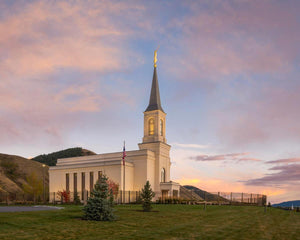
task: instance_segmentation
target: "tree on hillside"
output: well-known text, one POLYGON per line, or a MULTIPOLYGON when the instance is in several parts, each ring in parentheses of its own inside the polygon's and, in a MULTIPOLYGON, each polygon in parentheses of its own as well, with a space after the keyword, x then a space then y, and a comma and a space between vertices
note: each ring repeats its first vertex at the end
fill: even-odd
POLYGON ((18 165, 18 164, 15 163, 11 161, 7 160, 2 160, 0 164, 3 170, 5 175, 9 178, 14 181, 20 176, 18 165))
POLYGON ((108 178, 104 175, 102 175, 95 185, 93 190, 91 193, 91 197, 88 199, 87 204, 83 209, 84 213, 84 219, 88 220, 105 221, 111 221, 115 219, 115 215, 113 213, 113 195, 112 190, 109 189, 109 187, 108 182, 107 184, 108 178))
POLYGON ((152 207, 151 205, 152 199, 155 195, 155 193, 153 192, 150 184, 149 181, 147 181, 142 190, 141 197, 143 210, 146 211, 151 211, 152 207))
POLYGON ((33 201, 36 202, 37 197, 42 195, 43 191, 43 184, 42 180, 40 180, 37 176, 35 172, 33 172, 28 176, 26 178, 27 183, 25 184, 23 184, 23 188, 24 192, 28 193, 33 195, 33 201))
POLYGON ((57 162, 57 159, 62 158, 76 157, 81 156, 90 155, 94 155, 96 154, 91 151, 83 149, 81 147, 77 147, 75 148, 71 148, 48 154, 45 154, 37 156, 31 159, 32 160, 42 163, 46 164, 49 166, 55 166, 57 162))

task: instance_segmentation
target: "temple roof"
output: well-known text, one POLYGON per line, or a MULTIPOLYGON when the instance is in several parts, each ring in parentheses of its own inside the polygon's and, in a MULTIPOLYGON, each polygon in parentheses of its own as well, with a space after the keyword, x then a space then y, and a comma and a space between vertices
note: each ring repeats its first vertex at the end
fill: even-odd
POLYGON ((164 111, 161 106, 160 96, 157 75, 156 67, 154 67, 153 77, 152 84, 151 93, 148 107, 147 108, 144 112, 156 110, 161 110, 163 113, 164 111))

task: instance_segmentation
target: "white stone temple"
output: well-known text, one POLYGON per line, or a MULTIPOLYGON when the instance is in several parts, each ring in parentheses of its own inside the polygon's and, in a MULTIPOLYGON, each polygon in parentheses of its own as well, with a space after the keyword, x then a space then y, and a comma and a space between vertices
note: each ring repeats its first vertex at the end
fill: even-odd
MULTIPOLYGON (((94 185, 101 174, 105 174, 110 179, 119 184, 119 189, 127 191, 140 191, 148 179, 152 188, 156 193, 156 200, 160 197, 178 197, 180 193, 180 184, 170 181, 170 169, 171 165, 170 158, 170 150, 171 146, 167 144, 166 137, 166 114, 161 105, 157 75, 156 58, 156 53, 155 51, 154 65, 154 69, 150 99, 149 104, 144 113, 144 133, 143 142, 138 144, 139 150, 129 151, 126 152, 125 165, 123 165, 123 152, 107 153, 88 156, 58 159, 56 166, 50 167, 49 172, 49 181, 50 201, 54 201, 52 193, 64 190, 72 192, 78 192, 91 191, 94 185)), ((83 195, 79 194, 79 196, 83 201, 83 195)))

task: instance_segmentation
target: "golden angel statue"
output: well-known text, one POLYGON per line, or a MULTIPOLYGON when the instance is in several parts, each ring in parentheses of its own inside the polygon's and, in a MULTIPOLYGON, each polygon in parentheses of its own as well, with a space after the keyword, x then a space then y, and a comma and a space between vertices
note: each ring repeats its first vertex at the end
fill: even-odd
POLYGON ((157 50, 158 50, 157 48, 154 52, 154 67, 157 67, 157 50))

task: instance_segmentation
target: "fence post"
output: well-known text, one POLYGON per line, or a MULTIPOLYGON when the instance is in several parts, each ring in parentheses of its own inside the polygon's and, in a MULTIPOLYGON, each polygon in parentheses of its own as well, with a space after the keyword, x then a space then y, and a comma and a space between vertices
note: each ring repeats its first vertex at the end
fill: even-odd
POLYGON ((252 205, 252 192, 250 198, 250 202, 252 205))
POLYGON ((129 192, 129 205, 130 203, 130 190, 129 192))
POLYGON ((218 205, 220 205, 220 192, 218 192, 218 205))
POLYGON ((265 204, 264 209, 264 213, 268 212, 267 211, 267 204, 265 204))
POLYGON ((242 192, 241 201, 243 204, 243 194, 242 192))
POLYGON ((230 198, 230 202, 232 205, 232 193, 231 191, 230 198))

